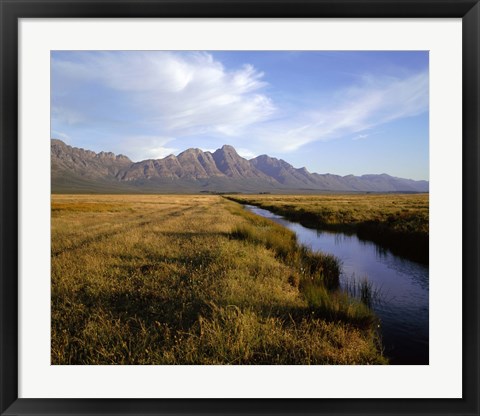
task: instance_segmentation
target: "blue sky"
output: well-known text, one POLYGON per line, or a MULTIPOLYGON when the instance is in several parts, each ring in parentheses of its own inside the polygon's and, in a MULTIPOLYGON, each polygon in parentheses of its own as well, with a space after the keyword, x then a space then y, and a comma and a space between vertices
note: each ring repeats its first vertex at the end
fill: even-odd
POLYGON ((344 174, 388 173, 393 176, 429 180, 429 132, 428 51, 271 51, 203 51, 181 52, 153 51, 57 51, 51 55, 51 136, 62 140, 71 145, 97 151, 102 150, 125 154, 135 161, 151 158, 160 158, 194 147, 212 151, 226 144, 233 145, 242 156, 249 158, 264 154, 283 159, 298 168, 305 166, 310 172, 344 174))

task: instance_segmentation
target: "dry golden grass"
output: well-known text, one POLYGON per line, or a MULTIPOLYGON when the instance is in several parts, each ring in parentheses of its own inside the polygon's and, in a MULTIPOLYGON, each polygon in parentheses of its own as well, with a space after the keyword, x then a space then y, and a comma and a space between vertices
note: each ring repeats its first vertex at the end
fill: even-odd
POLYGON ((246 196, 236 195, 235 198, 244 202, 261 206, 267 209, 280 209, 286 211, 295 211, 299 213, 309 213, 316 214, 320 220, 327 224, 351 224, 374 221, 389 223, 393 229, 402 230, 412 227, 413 231, 428 233, 429 194, 352 194, 350 195, 253 195, 246 196))
MULTIPOLYGON (((292 236, 275 224, 248 214, 237 204, 217 196, 59 195, 52 195, 52 333, 51 364, 374 364, 386 362, 379 351, 378 338, 372 326, 356 319, 358 304, 349 312, 334 300, 339 295, 322 295, 322 307, 315 307, 302 291, 296 264, 305 257, 292 256, 284 246, 292 236), (270 240, 240 238, 234 232, 245 226, 253 236, 278 235, 270 240)), ((292 253, 299 251, 293 239, 292 253)))

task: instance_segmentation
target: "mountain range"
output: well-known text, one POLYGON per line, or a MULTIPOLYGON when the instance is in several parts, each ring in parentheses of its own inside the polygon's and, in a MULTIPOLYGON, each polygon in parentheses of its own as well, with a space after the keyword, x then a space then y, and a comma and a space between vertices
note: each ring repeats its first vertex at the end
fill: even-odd
POLYGON ((107 152, 96 153, 92 151, 70 146, 59 140, 51 139, 51 176, 52 192, 156 192, 163 193, 220 192, 292 192, 307 193, 330 192, 429 192, 429 181, 418 181, 394 177, 386 174, 374 174, 358 176, 310 173, 306 168, 296 168, 283 160, 264 155, 248 160, 240 156, 232 146, 226 145, 214 152, 191 148, 177 155, 170 155, 162 159, 151 159, 134 162, 126 156, 107 152))

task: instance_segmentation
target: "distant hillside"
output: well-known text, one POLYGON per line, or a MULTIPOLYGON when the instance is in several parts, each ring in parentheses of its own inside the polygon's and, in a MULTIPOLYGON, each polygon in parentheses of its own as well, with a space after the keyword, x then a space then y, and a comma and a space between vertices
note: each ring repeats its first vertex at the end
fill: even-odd
POLYGON ((212 192, 362 192, 428 192, 429 186, 428 181, 417 181, 393 177, 386 174, 377 175, 345 176, 311 173, 305 168, 295 168, 283 160, 262 155, 250 160, 241 157, 232 146, 226 145, 212 153, 196 149, 188 149, 176 156, 171 155, 161 159, 150 159, 139 162, 132 162, 127 156, 104 152, 96 153, 92 151, 72 147, 59 140, 51 139, 51 174, 52 192, 163 192, 167 193, 212 192))

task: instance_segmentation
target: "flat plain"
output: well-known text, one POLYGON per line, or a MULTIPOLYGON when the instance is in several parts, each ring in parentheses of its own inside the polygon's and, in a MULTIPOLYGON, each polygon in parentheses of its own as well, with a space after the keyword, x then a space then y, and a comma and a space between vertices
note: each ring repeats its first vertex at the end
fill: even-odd
POLYGON ((319 253, 313 253, 297 244, 295 237, 290 231, 268 220, 248 213, 239 203, 214 195, 52 195, 51 252, 52 275, 51 300, 51 364, 385 364, 375 316, 369 308, 338 289, 339 265, 333 257, 319 253))

